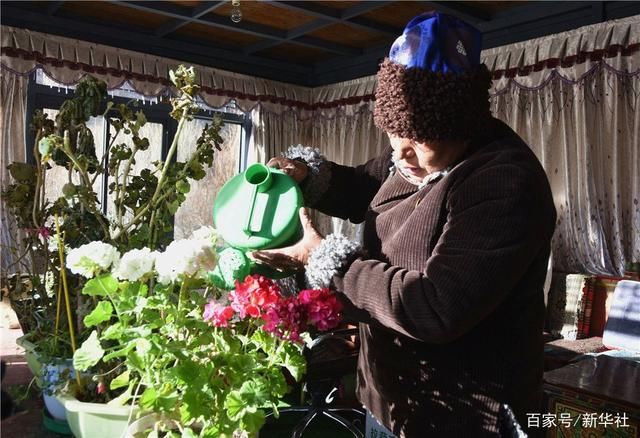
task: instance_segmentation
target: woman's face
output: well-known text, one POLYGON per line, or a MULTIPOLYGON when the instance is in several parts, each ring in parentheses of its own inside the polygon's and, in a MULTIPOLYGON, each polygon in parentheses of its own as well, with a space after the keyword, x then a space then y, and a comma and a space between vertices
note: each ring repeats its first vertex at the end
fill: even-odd
POLYGON ((429 159, 433 153, 427 144, 423 143, 418 143, 412 139, 399 137, 392 134, 388 134, 393 151, 394 159, 397 165, 403 168, 406 174, 411 176, 420 181, 431 172, 428 171, 429 159))
POLYGON ((420 182, 428 175, 434 172, 443 170, 454 164, 464 151, 467 143, 458 141, 442 141, 418 142, 412 139, 399 137, 393 134, 388 133, 394 156, 397 165, 403 169, 405 174, 420 182))

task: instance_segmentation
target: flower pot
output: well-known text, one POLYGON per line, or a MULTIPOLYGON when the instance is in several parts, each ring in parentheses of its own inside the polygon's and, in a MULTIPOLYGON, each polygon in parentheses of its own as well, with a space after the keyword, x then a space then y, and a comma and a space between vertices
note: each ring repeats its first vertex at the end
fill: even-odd
POLYGON ((43 393, 43 399, 47 410, 51 417, 55 420, 66 421, 66 413, 64 405, 53 395, 50 395, 43 393))
MULTIPOLYGON (((177 422, 172 419, 164 417, 157 413, 153 413, 144 416, 133 422, 128 426, 125 438, 146 438, 149 432, 160 422, 166 428, 174 430, 178 428, 177 422)), ((244 432, 238 432, 234 433, 234 438, 259 438, 259 434, 257 432, 254 434, 249 436, 244 432)))
POLYGON ((25 335, 16 339, 16 344, 22 347, 25 351, 25 358, 28 367, 31 372, 36 380, 36 384, 38 388, 42 388, 42 379, 41 374, 43 365, 41 360, 40 355, 37 351, 37 346, 27 339, 29 335, 25 335))
POLYGON ((125 433, 129 424, 129 419, 135 419, 139 409, 135 406, 128 406, 112 405, 101 403, 94 403, 82 402, 67 394, 56 397, 62 402, 66 411, 66 417, 70 428, 76 438, 94 438, 98 436, 101 438, 121 438, 125 433))
POLYGON ((71 359, 66 360, 55 363, 42 364, 41 372, 43 395, 44 402, 47 409, 53 419, 66 421, 66 413, 63 404, 56 398, 54 394, 56 390, 61 383, 60 376, 64 373, 68 371, 72 378, 74 374, 73 367, 73 363, 71 359))

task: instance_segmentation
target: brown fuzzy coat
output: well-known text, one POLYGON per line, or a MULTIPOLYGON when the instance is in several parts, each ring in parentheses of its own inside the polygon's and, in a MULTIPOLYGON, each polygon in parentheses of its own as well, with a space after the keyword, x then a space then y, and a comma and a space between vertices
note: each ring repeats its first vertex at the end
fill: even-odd
POLYGON ((356 168, 331 164, 332 177, 329 190, 314 207, 327 214, 365 223, 364 246, 368 255, 351 262, 344 274, 334 278, 334 286, 347 297, 360 321, 361 346, 358 374, 358 398, 375 416, 399 437, 475 437, 500 435, 500 405, 509 404, 524 427, 527 412, 540 412, 543 353, 542 336, 544 312, 543 287, 556 215, 547 178, 535 155, 513 131, 494 118, 471 143, 464 158, 444 177, 419 190, 397 173, 389 178, 390 148, 376 159, 356 168))

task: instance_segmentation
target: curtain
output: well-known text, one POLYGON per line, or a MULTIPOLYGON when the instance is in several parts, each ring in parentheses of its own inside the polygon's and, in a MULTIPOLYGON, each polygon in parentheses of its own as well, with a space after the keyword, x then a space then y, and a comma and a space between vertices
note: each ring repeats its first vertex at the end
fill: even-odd
MULTIPOLYGON (((1 74, 0 103, 0 176, 3 190, 12 182, 6 167, 13 162, 26 162, 24 143, 26 102, 28 78, 9 74, 1 74)), ((20 271, 13 248, 18 248, 17 241, 22 237, 16 228, 13 216, 6 209, 4 202, 0 202, 0 232, 1 236, 0 257, 2 271, 3 275, 20 271)))
MULTIPOLYGON (((373 122, 373 102, 356 105, 350 105, 333 109, 317 110, 313 119, 313 128, 312 145, 319 148, 329 160, 346 165, 356 165, 361 164, 381 153, 388 144, 388 138, 384 132, 378 129, 373 122)), ((351 239, 360 241, 362 237, 362 226, 352 224, 348 221, 329 217, 316 212, 314 218, 320 232, 326 234, 331 232, 344 234, 351 239)))
MULTIPOLYGON (((68 85, 76 84, 84 75, 89 74, 105 81, 110 90, 120 88, 126 81, 133 90, 147 97, 156 97, 170 93, 169 70, 186 63, 177 60, 150 55, 142 53, 9 26, 2 26, 1 41, 3 67, 16 74, 26 75, 38 68, 43 69, 47 75, 57 82, 68 85)), ((250 111, 260 102, 272 110, 293 105, 309 105, 311 93, 310 88, 250 76, 198 65, 194 65, 201 88, 199 95, 210 107, 221 108, 233 100, 245 112, 250 111)))
POLYGON ((494 72, 522 71, 538 64, 538 71, 528 71, 526 75, 503 75, 493 82, 491 104, 494 115, 507 123, 528 143, 544 166, 551 185, 558 215, 558 220, 552 246, 554 257, 554 270, 607 275, 623 275, 625 263, 640 260, 640 110, 640 57, 637 50, 628 50, 640 41, 640 17, 631 18, 586 27, 562 34, 486 51, 482 56, 494 72), (571 55, 581 62, 573 64, 565 62, 571 55))

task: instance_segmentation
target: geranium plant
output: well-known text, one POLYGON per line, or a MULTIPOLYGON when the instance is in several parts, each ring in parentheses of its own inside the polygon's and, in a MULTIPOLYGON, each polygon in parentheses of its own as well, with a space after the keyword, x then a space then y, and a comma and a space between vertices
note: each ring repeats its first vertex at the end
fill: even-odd
MULTIPOLYGON (((310 329, 331 329, 339 322, 341 304, 328 290, 306 290, 294 297, 284 297, 278 287, 272 280, 259 276, 249 276, 230 292, 224 292, 207 283, 207 273, 216 266, 215 233, 208 227, 195 232, 191 239, 173 241, 162 253, 144 249, 129 251, 109 267, 90 251, 91 243, 71 252, 69 259, 70 269, 92 278, 86 283, 83 293, 100 299, 93 312, 84 319, 87 326, 98 326, 107 321, 111 322, 105 330, 95 330, 73 357, 75 367, 82 371, 101 363, 113 365, 110 389, 126 388, 118 402, 134 398, 143 410, 158 412, 175 423, 184 436, 229 437, 241 431, 251 435, 263 425, 266 409, 276 409, 289 388, 287 376, 299 382, 306 368, 303 352, 305 333, 310 329), (123 358, 122 366, 113 360, 123 358)), ((95 391, 106 390, 106 381, 98 381, 95 391)), ((112 253, 114 249, 106 248, 104 253, 112 253)))

